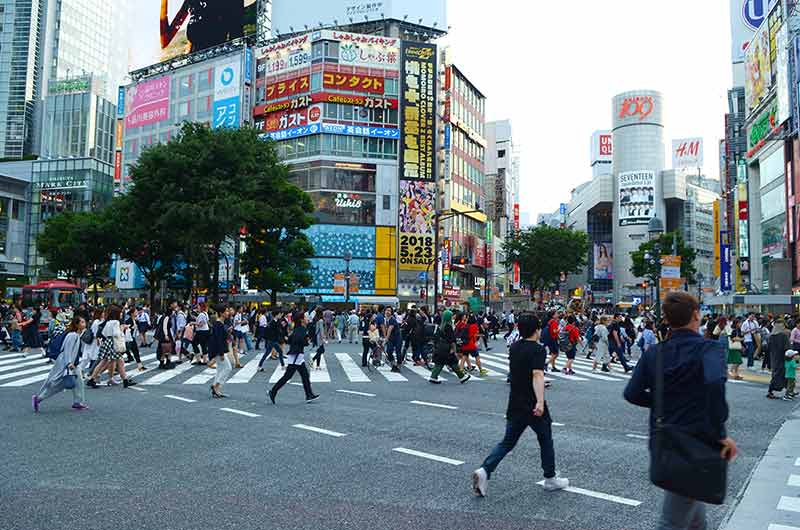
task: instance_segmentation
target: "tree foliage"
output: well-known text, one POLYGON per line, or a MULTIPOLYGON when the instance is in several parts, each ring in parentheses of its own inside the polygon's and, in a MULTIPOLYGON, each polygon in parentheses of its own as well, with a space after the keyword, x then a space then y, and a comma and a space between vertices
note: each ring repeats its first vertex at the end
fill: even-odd
POLYGON ((694 265, 696 250, 684 244, 683 239, 679 233, 665 233, 654 239, 642 243, 637 250, 631 252, 632 264, 630 271, 637 277, 656 281, 660 274, 660 255, 673 255, 673 244, 677 240, 677 255, 681 256, 681 277, 689 280, 689 283, 693 283, 696 272, 694 265), (646 259, 646 255, 651 256, 650 260, 646 259))
POLYGON ((519 262, 521 270, 521 281, 533 290, 546 289, 559 283, 561 273, 571 274, 580 272, 587 262, 589 245, 587 233, 566 229, 555 228, 544 225, 539 225, 519 232, 506 240, 503 247, 507 257, 505 264, 519 262))
POLYGON ((97 283, 107 280, 116 243, 114 237, 115 231, 107 215, 103 212, 64 212, 47 220, 42 231, 37 237, 37 246, 39 253, 47 260, 50 270, 65 272, 70 279, 86 278, 95 285, 95 301, 97 297, 97 283))

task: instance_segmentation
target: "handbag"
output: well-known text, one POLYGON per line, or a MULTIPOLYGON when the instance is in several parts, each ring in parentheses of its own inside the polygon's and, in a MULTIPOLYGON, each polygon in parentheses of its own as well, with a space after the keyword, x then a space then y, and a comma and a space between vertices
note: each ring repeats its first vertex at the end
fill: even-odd
POLYGON ((730 350, 741 351, 743 350, 743 345, 741 341, 729 341, 729 348, 730 350))
POLYGON ((77 376, 71 373, 68 367, 65 371, 65 374, 62 379, 63 381, 63 387, 68 390, 74 389, 76 385, 76 380, 77 376))
POLYGON ((650 478, 652 483, 660 488, 685 497, 712 504, 721 505, 725 500, 727 485, 727 461, 721 457, 722 446, 718 440, 709 440, 675 425, 664 423, 664 361, 663 344, 659 344, 656 349, 656 371, 654 397, 655 426, 650 441, 650 478))

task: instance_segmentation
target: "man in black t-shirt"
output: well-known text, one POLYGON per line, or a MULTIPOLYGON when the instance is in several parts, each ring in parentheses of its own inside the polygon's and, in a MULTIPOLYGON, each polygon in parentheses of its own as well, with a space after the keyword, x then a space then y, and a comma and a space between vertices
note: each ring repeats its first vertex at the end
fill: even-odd
POLYGON ((545 380, 544 376, 546 349, 538 342, 541 332, 541 326, 537 317, 529 313, 524 313, 516 320, 520 336, 524 338, 510 347, 510 365, 511 385, 506 417, 507 421, 504 439, 497 445, 478 470, 472 474, 472 487, 474 494, 481 497, 485 497, 489 478, 504 457, 514 448, 525 429, 530 427, 537 435, 541 453, 542 468, 544 472, 544 487, 548 492, 568 488, 569 482, 566 478, 557 478, 555 468, 555 458, 551 428, 552 420, 545 399, 545 380))

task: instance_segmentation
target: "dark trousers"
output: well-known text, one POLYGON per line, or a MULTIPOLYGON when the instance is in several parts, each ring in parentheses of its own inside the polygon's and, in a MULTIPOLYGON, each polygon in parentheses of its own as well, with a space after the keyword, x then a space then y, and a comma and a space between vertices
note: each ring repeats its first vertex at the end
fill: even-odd
POLYGON ((618 357, 620 363, 626 371, 631 369, 628 364, 625 355, 625 346, 624 344, 620 346, 615 345, 614 350, 618 357))
POLYGON ((203 356, 206 356, 208 352, 208 341, 210 337, 210 330, 202 330, 200 331, 196 331, 194 336, 195 354, 199 350, 203 356))
POLYGON ((282 377, 273 387, 271 391, 273 395, 277 395, 278 391, 287 383, 291 380, 295 372, 299 372, 302 380, 303 387, 305 392, 306 398, 313 396, 308 369, 304 363, 299 365, 295 364, 290 364, 282 377))
POLYGON ((321 345, 317 348, 316 353, 312 360, 312 364, 316 363, 317 367, 319 367, 321 363, 321 359, 325 352, 325 348, 323 343, 323 345, 321 345))
POLYGON ((256 339, 255 344, 255 350, 259 349, 260 344, 263 339, 264 343, 268 353, 270 351, 269 347, 270 341, 266 337, 266 328, 258 327, 257 326, 255 336, 256 339))
POLYGON ((127 350, 128 353, 133 355, 135 362, 140 364, 141 362, 138 344, 135 339, 132 341, 126 342, 127 350))
MULTIPOLYGON (((263 367, 263 364, 273 351, 280 351, 281 355, 280 354, 281 365, 283 365, 283 358, 282 351, 279 344, 268 339, 264 338, 265 344, 265 351, 259 363, 259 368, 263 367)), ((256 349, 258 349, 258 341, 260 338, 257 341, 256 349)))
POLYGON ((747 367, 750 368, 754 366, 754 362, 755 342, 751 341, 752 342, 743 342, 744 350, 744 355, 747 359, 747 367))
POLYGON ((392 360, 395 364, 399 365, 403 364, 405 357, 404 353, 402 351, 402 341, 396 342, 390 340, 386 342, 386 351, 388 358, 392 360))
POLYGON ((503 439, 493 450, 483 463, 482 466, 490 477, 503 458, 514 448, 525 429, 529 427, 536 433, 541 453, 541 464, 545 478, 555 478, 555 458, 551 426, 552 421, 546 406, 544 416, 507 420, 505 435, 503 439))
POLYGON ((362 356, 362 366, 367 366, 368 358, 369 354, 372 349, 372 344, 368 339, 362 338, 362 349, 363 347, 362 356))

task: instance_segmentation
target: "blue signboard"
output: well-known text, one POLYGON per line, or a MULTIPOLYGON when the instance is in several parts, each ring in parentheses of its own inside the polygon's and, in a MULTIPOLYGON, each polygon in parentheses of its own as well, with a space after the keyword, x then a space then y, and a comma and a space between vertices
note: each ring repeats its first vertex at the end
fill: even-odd
POLYGON ((357 136, 373 138, 383 138, 400 139, 400 130, 396 128, 386 128, 351 125, 347 125, 322 123, 321 128, 323 133, 340 135, 357 136))
POLYGON ((253 56, 251 48, 245 48, 245 63, 244 82, 251 85, 252 79, 252 68, 253 56))
POLYGON ((234 97, 214 102, 212 128, 229 127, 238 127, 239 123, 240 101, 240 97, 234 97))
POLYGON ((451 124, 446 124, 444 130, 444 149, 448 151, 451 147, 451 124))
POLYGON ((727 292, 732 289, 731 268, 731 254, 727 231, 721 231, 720 260, 720 291, 727 292))
POLYGON ((125 87, 120 86, 118 90, 117 116, 118 118, 123 118, 125 114, 125 87))
POLYGON ((567 208, 567 204, 563 203, 561 203, 560 206, 560 215, 564 216, 565 214, 566 216, 567 208))
POLYGON ((260 138, 269 138, 276 141, 302 137, 320 133, 320 126, 316 124, 268 133, 260 135, 260 138))

